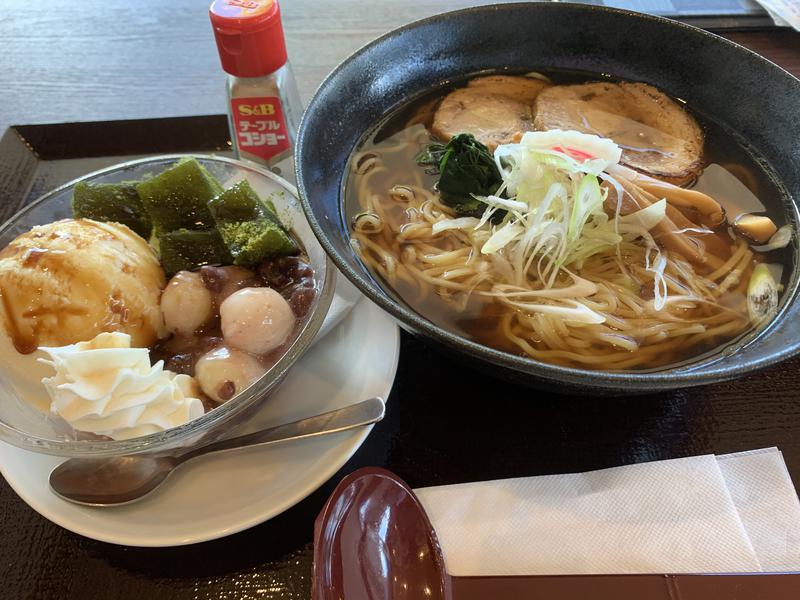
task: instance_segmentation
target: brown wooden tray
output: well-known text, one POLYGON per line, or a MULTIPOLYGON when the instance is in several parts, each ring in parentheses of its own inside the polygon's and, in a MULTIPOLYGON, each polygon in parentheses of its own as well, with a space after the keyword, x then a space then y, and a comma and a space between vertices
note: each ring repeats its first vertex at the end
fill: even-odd
MULTIPOLYGON (((476 372, 404 333, 397 379, 387 406, 387 415, 345 467, 316 493, 274 520, 228 538, 177 549, 126 548, 85 539, 48 522, 19 499, 4 480, 0 481, 0 599, 66 599, 275 600, 308 600, 311 592, 313 522, 338 480, 361 466, 387 467, 414 487, 521 476, 584 471, 632 463, 709 453, 719 454, 778 445, 796 482, 800 481, 800 357, 738 381, 696 389, 622 398, 597 398, 547 394, 518 387, 476 372)), ((224 152, 228 147, 228 130, 224 115, 205 117, 10 127, 0 140, 0 218, 7 218, 20 206, 61 183, 95 169, 137 156, 173 152, 224 152)), ((197 502, 213 502, 214 498, 198 498, 197 502)))

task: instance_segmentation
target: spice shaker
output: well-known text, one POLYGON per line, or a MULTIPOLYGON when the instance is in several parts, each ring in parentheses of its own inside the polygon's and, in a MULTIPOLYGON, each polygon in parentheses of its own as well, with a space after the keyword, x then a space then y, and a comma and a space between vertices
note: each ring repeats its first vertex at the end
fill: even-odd
POLYGON ((293 150, 302 109, 296 84, 288 62, 279 4, 276 0, 215 0, 208 9, 223 69, 228 75, 227 89, 229 121, 233 149, 238 158, 256 163, 294 180, 293 150))

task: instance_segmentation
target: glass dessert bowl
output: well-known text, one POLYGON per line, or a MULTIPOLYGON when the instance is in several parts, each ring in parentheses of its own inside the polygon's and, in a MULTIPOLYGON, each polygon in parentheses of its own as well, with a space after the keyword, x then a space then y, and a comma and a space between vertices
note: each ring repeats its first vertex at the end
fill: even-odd
POLYGON ((309 347, 322 324, 333 296, 335 272, 307 223, 291 186, 265 170, 223 157, 171 155, 131 161, 85 175, 50 192, 28 205, 0 228, 0 441, 38 452, 63 456, 108 456, 172 449, 224 437, 275 390, 289 369, 309 347))

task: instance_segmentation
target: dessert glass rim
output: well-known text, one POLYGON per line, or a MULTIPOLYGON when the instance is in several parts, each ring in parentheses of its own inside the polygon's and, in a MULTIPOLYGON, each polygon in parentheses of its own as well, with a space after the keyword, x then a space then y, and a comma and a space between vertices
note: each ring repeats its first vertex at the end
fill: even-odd
MULTIPOLYGON (((324 260, 320 265, 312 265, 315 270, 323 266, 322 284, 316 295, 312 310, 287 350, 264 375, 229 401, 182 425, 143 436, 124 440, 63 440, 44 438, 22 431, 0 420, 0 440, 21 448, 45 454, 69 457, 104 457, 180 448, 182 441, 211 431, 253 405, 263 396, 271 392, 278 385, 290 368, 306 351, 321 327, 332 301, 335 285, 336 271, 328 255, 323 252, 324 260)), ((30 212, 73 187, 77 183, 94 179, 116 172, 121 172, 145 165, 163 163, 191 156, 203 162, 222 163, 241 171, 250 172, 267 179, 290 193, 295 200, 298 196, 294 185, 264 168, 231 158, 209 154, 188 152, 150 156, 118 163, 77 177, 45 193, 23 207, 0 226, 0 235, 5 234, 30 212)), ((319 245, 309 226, 309 234, 301 238, 304 245, 311 243, 319 245)), ((6 392, 20 401, 26 401, 1 380, 0 383, 6 392)), ((297 208, 291 212, 306 220, 297 200, 297 208)))

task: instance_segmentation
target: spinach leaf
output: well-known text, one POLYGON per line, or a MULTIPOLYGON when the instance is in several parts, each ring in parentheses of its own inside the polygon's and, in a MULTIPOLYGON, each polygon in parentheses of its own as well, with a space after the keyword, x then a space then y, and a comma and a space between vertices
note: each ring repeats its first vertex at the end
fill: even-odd
MULTIPOLYGON (((476 199, 472 195, 485 196, 494 194, 502 183, 502 178, 491 155, 486 146, 476 140, 473 135, 464 133, 454 136, 447 145, 431 144, 415 158, 418 165, 432 167, 426 172, 439 175, 437 186, 444 204, 454 209, 458 215, 480 217, 486 208, 486 204, 476 199)), ((494 213, 492 222, 499 222, 505 216, 505 211, 499 210, 494 213)))
POLYGON ((446 145, 438 143, 433 143, 429 145, 415 157, 415 162, 421 166, 428 166, 426 173, 430 175, 439 175, 440 173, 439 166, 446 149, 446 145))

